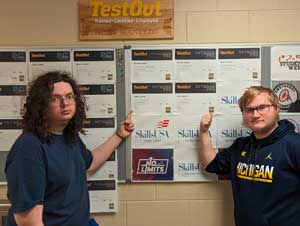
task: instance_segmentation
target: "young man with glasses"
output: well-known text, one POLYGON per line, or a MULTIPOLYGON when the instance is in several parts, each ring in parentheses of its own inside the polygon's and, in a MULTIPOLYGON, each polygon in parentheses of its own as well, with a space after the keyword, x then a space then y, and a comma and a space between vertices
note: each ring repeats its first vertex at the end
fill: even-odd
POLYGON ((86 170, 93 172, 106 161, 121 142, 130 135, 134 128, 131 118, 131 114, 120 124, 116 132, 108 140, 92 151, 88 150, 80 138, 78 133, 84 133, 83 123, 86 118, 85 107, 85 99, 81 94, 76 83, 69 74, 62 72, 49 72, 35 79, 31 84, 24 108, 25 112, 23 116, 23 134, 18 138, 8 154, 5 169, 8 187, 8 198, 11 204, 5 226, 87 226, 89 219, 89 201, 86 174, 86 170))
POLYGON ((202 117, 200 124, 200 160, 206 171, 219 174, 230 174, 234 199, 235 208, 234 209, 236 226, 298 226, 300 221, 300 136, 295 133, 293 124, 286 120, 279 121, 279 116, 278 99, 271 89, 259 86, 254 86, 247 89, 239 100, 239 106, 242 113, 244 125, 252 130, 251 136, 236 139, 232 145, 223 151, 216 154, 211 143, 208 131, 214 114, 210 113, 202 117))

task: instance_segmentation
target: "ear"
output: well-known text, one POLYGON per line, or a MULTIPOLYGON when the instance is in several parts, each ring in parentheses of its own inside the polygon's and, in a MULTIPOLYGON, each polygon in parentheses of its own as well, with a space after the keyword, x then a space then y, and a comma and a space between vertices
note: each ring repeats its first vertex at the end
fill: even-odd
POLYGON ((277 104, 275 107, 274 105, 274 110, 279 114, 280 109, 277 104))

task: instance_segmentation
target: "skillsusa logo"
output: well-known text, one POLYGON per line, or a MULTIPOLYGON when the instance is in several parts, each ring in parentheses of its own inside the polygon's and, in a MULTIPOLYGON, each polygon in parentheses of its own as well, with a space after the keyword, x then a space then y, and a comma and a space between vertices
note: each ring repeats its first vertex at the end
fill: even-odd
POLYGON ((152 129, 148 128, 142 129, 136 129, 135 132, 135 136, 137 139, 141 139, 145 141, 154 142, 159 142, 163 140, 168 139, 170 138, 169 134, 168 127, 170 123, 170 120, 162 120, 154 124, 154 128, 152 129))
POLYGON ((156 128, 167 128, 169 124, 170 120, 161 120, 163 121, 159 121, 156 126, 156 128))

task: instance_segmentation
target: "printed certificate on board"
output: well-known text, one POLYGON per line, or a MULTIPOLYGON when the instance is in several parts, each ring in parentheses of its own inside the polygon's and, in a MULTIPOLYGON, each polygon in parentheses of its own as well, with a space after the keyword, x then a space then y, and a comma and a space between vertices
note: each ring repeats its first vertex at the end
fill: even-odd
POLYGON ((174 181, 206 181, 217 180, 217 177, 218 178, 216 174, 208 173, 205 170, 201 165, 199 159, 199 148, 194 148, 196 147, 190 148, 187 153, 187 148, 183 147, 176 147, 176 149, 174 157, 174 181))
POLYGON ((174 110, 174 103, 175 99, 172 93, 173 85, 172 83, 132 83, 131 105, 132 109, 136 114, 148 115, 152 115, 171 114, 174 110))
POLYGON ((196 83, 189 83, 175 83, 175 94, 176 101, 174 113, 178 114, 187 115, 195 114, 199 114, 204 111, 214 111, 216 104, 217 99, 216 88, 216 82, 210 82, 204 83, 206 82, 196 83))
POLYGON ((23 106, 25 100, 26 90, 26 86, 24 85, 0 85, 0 119, 3 118, 7 118, 16 119, 21 118, 23 106))
POLYGON ((115 83, 116 79, 116 68, 115 55, 114 50, 96 50, 98 49, 93 50, 87 49, 89 50, 78 50, 73 50, 73 55, 74 59, 73 64, 73 73, 74 77, 78 83, 83 84, 115 83))
POLYGON ((22 131, 22 123, 20 119, 0 119, 0 151, 9 151, 12 146, 17 138, 21 135, 22 131))
MULTIPOLYGON (((176 116, 172 118, 172 123, 174 124, 175 136, 175 156, 176 154, 176 149, 179 147, 185 147, 188 153, 190 148, 196 149, 200 149, 199 148, 200 123, 202 115, 204 115, 208 113, 207 111, 203 111, 198 115, 190 115, 187 117, 183 118, 180 116, 176 116)), ((209 134, 214 148, 216 147, 217 134, 216 129, 216 120, 213 119, 209 130, 209 134)))
POLYGON ((132 49, 131 54, 131 81, 136 83, 151 82, 169 82, 174 79, 173 76, 173 60, 172 62, 173 56, 172 49, 132 49))
POLYGON ((146 148, 161 147, 159 148, 173 147, 175 141, 174 126, 174 117, 160 116, 150 116, 134 115, 134 121, 135 129, 131 135, 131 146, 135 148, 146 148))
MULTIPOLYGON (((115 125, 115 118, 88 118, 84 124, 85 135, 81 134, 80 135, 81 138, 86 145, 89 150, 92 151, 103 143, 109 138, 113 135, 116 130, 115 125)), ((117 156, 115 151, 110 157, 97 171, 92 173, 88 173, 88 179, 117 179, 117 156)))
POLYGON ((28 76, 26 54, 26 50, 17 50, 19 49, 10 50, 0 49, 0 85, 27 85, 28 81, 28 76))
POLYGON ((227 47, 218 49, 219 68, 220 72, 219 75, 218 80, 223 81, 230 81, 235 82, 249 80, 253 81, 254 80, 261 81, 261 64, 260 47, 245 47, 233 48, 227 47))
POLYGON ((300 46, 295 46, 297 45, 290 46, 286 45, 284 46, 277 46, 271 47, 271 80, 274 81, 280 80, 295 81, 299 81, 300 79, 300 46))
POLYGON ((229 115, 218 115, 213 119, 216 120, 217 128, 217 148, 226 148, 228 147, 239 137, 249 136, 251 134, 251 130, 247 128, 245 128, 242 124, 242 115, 240 114, 233 114, 229 115))
POLYGON ((29 81, 31 81, 40 75, 50 71, 65 71, 70 73, 72 72, 71 55, 71 50, 65 49, 56 50, 52 49, 45 49, 43 50, 30 50, 29 53, 29 81))
POLYGON ((217 79, 218 69, 218 63, 216 57, 217 52, 215 48, 210 49, 198 48, 176 48, 175 51, 175 64, 174 62, 175 72, 174 78, 176 81, 185 82, 214 81, 217 79))
POLYGON ((113 84, 95 84, 91 85, 80 85, 79 89, 82 92, 86 99, 87 109, 87 116, 90 117, 111 116, 117 115, 116 114, 116 106, 115 85, 113 84))
POLYGON ((231 114, 231 113, 236 114, 240 114, 241 112, 239 108, 238 101, 239 99, 246 90, 248 88, 251 86, 259 86, 261 82, 259 81, 239 81, 238 84, 234 82, 230 81, 219 81, 217 84, 218 95, 217 99, 218 97, 216 108, 216 112, 220 112, 226 114, 226 113, 231 114))
POLYGON ((117 181, 115 180, 88 180, 88 185, 90 204, 90 212, 92 213, 105 212, 117 212, 118 210, 118 200, 117 185, 117 181))
MULTIPOLYGON (((206 173, 200 163, 199 158, 199 150, 200 152, 199 142, 200 128, 199 128, 201 116, 208 112, 204 112, 199 115, 191 115, 183 119, 182 117, 175 117, 174 123, 176 135, 174 153, 174 181, 192 181, 215 180, 217 177, 214 175, 206 173)), ((214 119, 209 130, 209 134, 212 142, 213 147, 216 147, 216 124, 214 119)))

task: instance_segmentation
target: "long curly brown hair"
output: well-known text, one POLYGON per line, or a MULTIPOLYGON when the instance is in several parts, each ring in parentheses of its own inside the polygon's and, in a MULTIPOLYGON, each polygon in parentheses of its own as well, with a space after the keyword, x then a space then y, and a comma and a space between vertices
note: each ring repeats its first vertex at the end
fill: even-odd
POLYGON ((23 126, 23 132, 32 132, 36 134, 43 142, 52 143, 51 134, 49 122, 48 118, 49 100, 51 96, 53 91, 54 83, 61 82, 65 82, 70 84, 73 90, 75 97, 76 107, 76 111, 74 116, 68 123, 63 132, 65 136, 69 141, 74 142, 77 140, 79 133, 84 133, 83 127, 83 123, 86 118, 86 109, 85 98, 81 93, 77 84, 70 73, 59 71, 52 71, 44 74, 38 77, 30 83, 28 94, 26 101, 24 105, 23 126))

